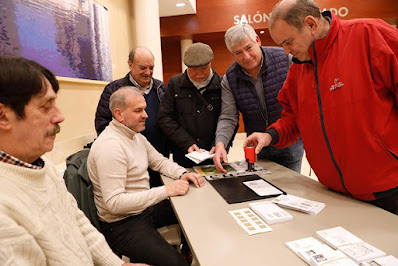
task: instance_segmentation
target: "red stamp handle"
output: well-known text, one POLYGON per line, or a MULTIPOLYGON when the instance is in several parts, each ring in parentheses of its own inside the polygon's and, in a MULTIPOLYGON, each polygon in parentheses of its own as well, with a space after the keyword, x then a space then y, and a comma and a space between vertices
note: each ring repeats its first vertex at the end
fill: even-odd
POLYGON ((245 154, 245 158, 247 159, 249 163, 255 163, 256 159, 255 154, 255 147, 245 147, 244 150, 245 154))

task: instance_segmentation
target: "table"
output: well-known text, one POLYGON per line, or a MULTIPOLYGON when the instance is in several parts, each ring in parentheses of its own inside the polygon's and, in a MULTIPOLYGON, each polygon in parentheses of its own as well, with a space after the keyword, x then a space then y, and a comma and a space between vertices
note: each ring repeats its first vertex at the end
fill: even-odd
MULTIPOLYGON (((308 265, 285 246, 286 242, 312 236, 316 238, 315 232, 324 229, 341 226, 373 246, 382 250, 388 255, 392 255, 398 258, 398 216, 371 205, 330 190, 318 182, 275 163, 265 161, 258 163, 271 171, 271 174, 261 176, 290 194, 316 201, 324 202, 327 206, 316 216, 285 209, 294 217, 292 221, 271 225, 273 231, 249 236, 238 224, 233 218, 228 211, 249 207, 247 202, 229 205, 206 180, 204 187, 196 189, 192 184, 188 193, 184 196, 171 198, 171 202, 189 244, 200 265, 205 266, 238 265, 242 266, 271 265, 308 265)), ((167 183, 172 182, 170 178, 162 177, 163 182, 167 183)))

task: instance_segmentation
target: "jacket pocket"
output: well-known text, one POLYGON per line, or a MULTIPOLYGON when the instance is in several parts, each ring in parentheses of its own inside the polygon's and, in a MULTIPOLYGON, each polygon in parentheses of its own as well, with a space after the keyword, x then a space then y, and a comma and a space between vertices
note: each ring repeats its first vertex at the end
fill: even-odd
POLYGON ((398 161, 398 154, 393 152, 394 151, 391 151, 379 137, 376 137, 376 140, 383 149, 385 150, 398 161))
POLYGON ((176 105, 176 109, 178 113, 185 114, 193 114, 194 108, 195 107, 193 99, 191 94, 176 93, 174 96, 176 105))

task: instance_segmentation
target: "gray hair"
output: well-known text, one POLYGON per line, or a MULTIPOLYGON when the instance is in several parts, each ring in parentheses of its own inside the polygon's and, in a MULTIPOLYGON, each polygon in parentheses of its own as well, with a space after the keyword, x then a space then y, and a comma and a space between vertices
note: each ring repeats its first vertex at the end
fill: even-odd
POLYGON ((153 57, 154 59, 154 56, 152 52, 147 48, 140 46, 139 46, 135 48, 130 51, 129 56, 129 61, 132 63, 134 63, 134 60, 137 50, 144 50, 149 52, 153 57))
POLYGON ((225 34, 225 43, 227 47, 227 48, 232 54, 232 48, 233 46, 241 44, 247 38, 255 42, 258 35, 257 34, 253 28, 248 24, 238 24, 228 29, 225 34))
POLYGON ((117 108, 123 110, 126 108, 127 102, 126 104, 126 99, 127 95, 132 94, 135 96, 143 95, 144 92, 138 88, 137 88, 133 86, 125 86, 120 88, 114 92, 112 94, 109 101, 109 108, 111 111, 113 119, 114 117, 114 110, 117 108))
POLYGON ((316 18, 321 18, 321 12, 319 8, 313 0, 297 0, 291 3, 282 3, 285 1, 281 1, 276 4, 273 9, 269 21, 269 29, 271 30, 275 22, 279 20, 283 20, 288 24, 296 28, 300 31, 302 30, 304 18, 308 16, 312 16, 316 18))

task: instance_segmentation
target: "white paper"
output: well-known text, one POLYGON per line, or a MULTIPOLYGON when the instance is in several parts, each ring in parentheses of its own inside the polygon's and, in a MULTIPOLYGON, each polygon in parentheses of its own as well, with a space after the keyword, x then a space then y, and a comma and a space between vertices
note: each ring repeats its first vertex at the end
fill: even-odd
POLYGON ((397 266, 398 264, 398 259, 395 257, 391 255, 383 257, 382 257, 370 260, 362 263, 361 265, 364 266, 397 266))
POLYGON ((338 227, 322 230, 316 232, 316 235, 334 248, 337 248, 343 246, 357 244, 363 243, 364 241, 351 233, 339 225, 338 227))
POLYGON ((265 180, 261 179, 257 179, 259 180, 246 181, 242 183, 246 185, 246 186, 253 190, 256 194, 260 196, 264 196, 275 195, 283 193, 278 189, 268 183, 265 180))
POLYGON ((286 246, 297 255, 306 262, 310 264, 310 255, 314 254, 310 251, 314 249, 314 253, 319 252, 319 248, 320 250, 324 244, 323 244, 314 238, 312 237, 308 237, 302 239, 286 242, 286 246), (298 252, 302 251, 302 253, 298 252))
POLYGON ((209 159, 213 158, 215 154, 209 154, 209 151, 203 150, 205 149, 201 149, 200 148, 201 152, 195 151, 192 152, 185 155, 185 156, 193 161, 198 164, 208 159, 209 159))
POLYGON ((321 265, 328 265, 326 266, 335 265, 350 266, 359 265, 346 256, 340 251, 330 250, 332 251, 325 251, 322 253, 315 254, 310 256, 310 265, 316 266, 321 265))
POLYGON ((299 211, 311 214, 312 215, 316 215, 326 206, 325 204, 321 202, 313 201, 292 195, 288 194, 289 195, 281 195, 274 199, 272 202, 277 204, 282 207, 288 208, 299 211))
POLYGON ((259 216, 263 219, 266 223, 271 224, 288 221, 293 219, 293 216, 292 216, 284 210, 276 205, 268 201, 268 202, 249 203, 249 207, 259 216))
POLYGON ((358 263, 384 256, 387 254, 367 243, 361 243, 359 244, 351 245, 339 247, 339 249, 349 257, 358 263))

